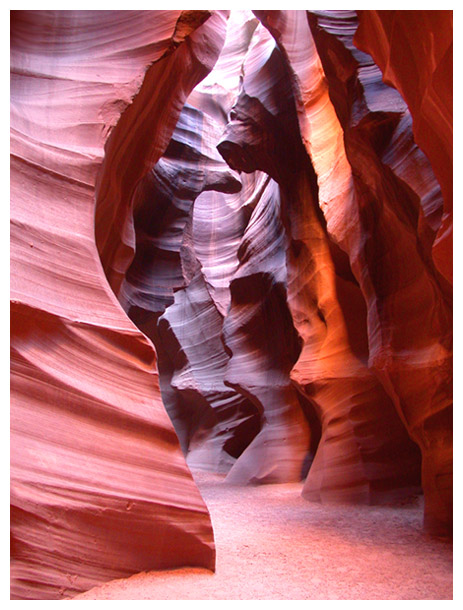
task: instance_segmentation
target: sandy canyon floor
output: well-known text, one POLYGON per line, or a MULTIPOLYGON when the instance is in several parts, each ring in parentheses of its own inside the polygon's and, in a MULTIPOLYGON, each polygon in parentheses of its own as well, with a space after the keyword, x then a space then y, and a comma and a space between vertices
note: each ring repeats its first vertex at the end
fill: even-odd
POLYGON ((422 497, 407 505, 390 507, 324 506, 304 501, 300 495, 302 484, 269 485, 252 487, 234 487, 223 484, 223 476, 195 471, 193 474, 210 511, 214 528, 217 553, 216 573, 196 567, 144 573, 104 584, 74 598, 90 600, 393 600, 452 600, 452 547, 450 543, 430 538, 422 532, 422 497))

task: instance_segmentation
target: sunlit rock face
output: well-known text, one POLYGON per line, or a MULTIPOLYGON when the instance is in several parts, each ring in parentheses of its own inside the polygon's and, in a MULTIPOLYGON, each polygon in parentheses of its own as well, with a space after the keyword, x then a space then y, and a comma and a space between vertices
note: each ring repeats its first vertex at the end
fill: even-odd
POLYGON ((11 411, 12 597, 29 599, 68 597, 101 582, 144 570, 183 565, 214 566, 213 538, 209 515, 186 465, 226 473, 225 485, 304 481, 303 495, 308 501, 382 503, 402 500, 424 489, 426 528, 440 535, 449 531, 452 519, 451 256, 451 11, 439 11, 435 20, 422 11, 231 11, 19 11, 12 14, 11 171, 12 406, 11 411))
MULTIPOLYGON (((343 239, 335 220, 328 220, 329 230, 349 255, 353 271, 361 287, 368 309, 369 367, 374 371, 393 401, 411 436, 419 445, 422 453, 422 483, 425 494, 425 521, 430 531, 445 532, 452 517, 452 392, 451 385, 452 331, 451 292, 447 280, 451 278, 451 254, 441 256, 451 241, 451 211, 449 179, 445 172, 451 172, 451 104, 451 70, 447 64, 451 51, 451 13, 445 12, 428 28, 426 11, 417 15, 412 27, 413 13, 400 11, 394 16, 385 11, 378 14, 390 26, 397 25, 395 32, 410 29, 421 33, 412 40, 405 34, 401 43, 391 42, 391 60, 388 64, 390 70, 399 57, 421 58, 422 66, 412 64, 393 83, 403 95, 410 108, 411 117, 396 93, 381 82, 381 73, 369 57, 355 49, 351 42, 357 26, 354 14, 314 14, 309 19, 330 90, 339 91, 332 96, 333 105, 343 129, 346 154, 354 176, 354 194, 351 207, 357 215, 362 234, 356 239, 343 239), (436 170, 440 163, 422 135, 425 130, 445 141, 434 146, 447 154, 444 176, 436 170), (421 113, 411 99, 410 76, 416 72, 418 81, 423 82, 423 103, 421 113), (431 119, 430 105, 439 108, 436 119, 431 119), (414 144, 410 124, 422 151, 414 144), (435 83, 438 78, 442 84, 438 93, 435 83), (432 38, 436 43, 430 46, 426 42, 432 38), (358 65, 355 72, 352 57, 358 65), (430 58, 423 50, 429 48, 430 58)), ((373 26, 367 35, 363 27, 363 48, 374 48, 381 35, 373 26)), ((366 20, 378 18, 368 12, 366 20)), ((385 70, 384 78, 391 81, 385 70)))
MULTIPOLYGON (((355 48, 352 40, 358 24, 355 11, 320 11, 308 13, 276 11, 258 13, 261 19, 279 42, 291 71, 301 135, 317 176, 319 206, 323 213, 329 240, 347 254, 351 270, 366 308, 367 351, 362 353, 361 342, 354 349, 366 366, 380 395, 380 400, 365 399, 368 384, 361 384, 363 396, 353 392, 363 407, 359 410, 350 396, 348 402, 354 413, 373 413, 373 404, 378 405, 378 414, 386 414, 381 402, 392 403, 411 437, 419 444, 422 454, 422 479, 426 502, 425 519, 430 531, 445 531, 451 520, 451 404, 451 341, 452 333, 449 285, 436 267, 432 250, 442 214, 442 196, 428 160, 413 142, 410 117, 406 105, 397 92, 383 84, 380 71, 371 58, 355 48)), ((303 354, 291 373, 296 384, 312 388, 308 383, 324 376, 318 371, 312 379, 303 354)), ((389 451, 386 443, 378 454, 393 456, 395 441, 391 439, 389 451)), ((348 314, 339 292, 337 298, 347 325, 348 314)), ((335 368, 338 373, 350 361, 344 355, 335 368)), ((361 306, 355 308, 354 326, 359 327, 361 306)), ((337 355, 339 340, 328 352, 330 357, 337 355)), ((331 291, 324 287, 321 293, 326 300, 331 291)), ((327 317, 323 316, 324 324, 329 328, 327 317)), ((373 435, 367 434, 366 439, 369 444, 373 435)), ((399 452, 407 462, 407 453, 399 452)), ((309 472, 306 490, 311 480, 309 472)))
MULTIPOLYGON (((319 192, 313 167, 300 138, 291 77, 292 40, 311 40, 305 13, 292 12, 275 25, 281 37, 280 46, 287 54, 280 53, 267 29, 261 30, 267 51, 260 54, 260 65, 249 57, 250 69, 244 76, 243 88, 218 150, 244 171, 253 163, 266 170, 278 181, 283 219, 285 223, 287 242, 282 241, 278 249, 286 252, 283 260, 288 306, 302 344, 290 373, 294 385, 314 406, 320 418, 322 429, 321 439, 304 487, 304 495, 311 500, 378 502, 409 494, 412 487, 418 483, 417 468, 419 462, 417 448, 410 442, 392 402, 367 364, 368 357, 365 306, 359 287, 349 268, 348 259, 330 240, 318 203, 319 192), (283 44, 287 39, 289 51, 283 44)), ((298 45, 298 59, 305 49, 307 66, 316 62, 315 47, 298 45)), ((262 230, 254 239, 262 238, 262 230)))

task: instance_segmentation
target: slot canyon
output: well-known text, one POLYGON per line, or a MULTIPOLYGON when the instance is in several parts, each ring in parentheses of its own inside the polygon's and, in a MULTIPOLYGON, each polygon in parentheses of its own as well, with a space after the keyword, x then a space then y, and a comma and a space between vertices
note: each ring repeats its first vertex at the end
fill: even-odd
POLYGON ((453 405, 452 345, 453 13, 447 10, 197 10, 107 11, 10 11, 11 208, 10 259, 11 369, 10 392, 10 599, 452 599, 453 405))

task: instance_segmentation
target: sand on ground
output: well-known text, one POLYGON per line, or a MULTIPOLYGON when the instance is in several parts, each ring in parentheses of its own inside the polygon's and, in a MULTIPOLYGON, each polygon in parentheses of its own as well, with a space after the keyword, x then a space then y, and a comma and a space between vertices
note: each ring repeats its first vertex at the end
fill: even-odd
POLYGON ((370 600, 452 600, 452 543, 426 536, 422 529, 423 497, 403 506, 357 506, 341 505, 329 506, 308 502, 301 497, 302 483, 239 487, 224 484, 222 475, 193 471, 194 477, 211 514, 217 552, 216 573, 198 568, 185 568, 136 574, 132 577, 108 582, 74 598, 89 600, 370 600))

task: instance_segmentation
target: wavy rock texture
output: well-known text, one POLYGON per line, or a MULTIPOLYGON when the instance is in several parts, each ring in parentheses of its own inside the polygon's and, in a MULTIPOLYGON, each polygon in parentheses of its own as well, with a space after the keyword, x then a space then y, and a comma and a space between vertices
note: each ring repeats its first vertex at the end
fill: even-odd
MULTIPOLYGON (((409 112, 405 110, 390 142, 387 138, 389 121, 396 122, 398 117, 391 116, 395 105, 383 104, 381 92, 386 89, 375 66, 370 66, 368 79, 362 78, 364 60, 358 58, 358 72, 366 108, 348 123, 343 123, 347 155, 355 175, 355 191, 361 225, 365 233, 372 232, 373 239, 360 250, 356 274, 367 302, 369 313, 369 365, 376 373, 394 402, 412 438, 419 444, 422 454, 422 483, 425 494, 425 523, 429 530, 445 534, 452 522, 452 321, 450 287, 440 274, 448 275, 452 256, 443 256, 447 261, 443 268, 436 257, 436 243, 441 242, 442 227, 448 227, 443 180, 441 195, 427 159, 411 141, 409 112), (395 242, 391 248, 391 231, 395 242), (394 277, 386 283, 385 278, 394 277)), ((452 34, 447 12, 447 26, 441 28, 445 41, 452 34)), ((422 31, 421 22, 427 16, 419 14, 415 28, 422 31)), ((422 146, 434 168, 433 156, 422 146)), ((329 62, 325 60, 326 72, 332 74, 329 62)), ((356 28, 352 27, 346 34, 353 35, 356 28)), ((413 117, 414 108, 406 97, 413 117)), ((416 49, 419 45, 412 42, 411 47, 416 49)), ((448 82, 445 91, 452 91, 448 82)), ((417 73, 427 73, 418 68, 417 73)), ((442 132, 448 135, 448 128, 442 132)))
POLYGON ((165 154, 139 184, 134 199, 134 226, 136 237, 136 253, 133 261, 125 276, 118 294, 119 300, 131 317, 137 315, 137 309, 162 314, 167 306, 173 303, 174 290, 184 286, 180 253, 185 227, 189 218, 192 205, 197 196, 204 191, 214 190, 232 193, 241 190, 241 182, 223 162, 215 148, 208 144, 208 140, 201 138, 204 132, 213 142, 214 131, 221 133, 217 125, 203 113, 191 106, 185 105, 165 154))
POLYGON ((305 480, 303 495, 311 501, 377 503, 401 500, 424 489, 426 528, 437 534, 448 533, 452 521, 451 254, 451 12, 386 11, 350 11, 16 11, 12 21, 11 149, 12 428, 12 597, 57 599, 136 571, 180 565, 214 566, 214 548, 209 514, 185 464, 225 473, 228 485, 305 480))
MULTIPOLYGON (((444 532, 451 520, 451 366, 451 316, 447 285, 435 268, 429 249, 433 232, 432 214, 439 215, 439 196, 426 159, 421 155, 417 157, 422 167, 407 159, 402 176, 391 171, 391 150, 388 145, 396 124, 404 131, 403 113, 407 111, 397 93, 382 84, 379 71, 364 54, 360 55, 353 49, 352 38, 357 24, 355 13, 330 11, 305 15, 302 11, 268 15, 264 18, 284 49, 294 76, 301 132, 318 177, 320 205, 325 217, 330 238, 348 254, 352 271, 359 285, 367 307, 368 367, 380 380, 411 436, 420 446, 422 453, 422 481, 426 499, 425 521, 431 530, 444 532), (422 204, 420 197, 424 193, 433 202, 422 204), (311 24, 318 47, 312 41, 308 20, 311 24), (389 166, 382 161, 383 151, 389 158, 389 166), (306 42, 305 51, 297 42, 303 38, 306 42), (428 179, 428 192, 424 192, 423 181, 428 179), (412 165, 416 175, 406 176, 412 165)), ((297 382, 299 373, 296 366, 294 377, 297 382)))
MULTIPOLYGON (((367 366, 368 351, 362 298, 348 263, 329 241, 321 214, 317 210, 318 191, 312 167, 299 137, 296 108, 291 89, 291 80, 285 59, 268 34, 262 34, 268 53, 260 52, 260 65, 250 56, 251 69, 245 75, 242 92, 234 109, 234 118, 228 126, 218 150, 231 162, 246 172, 253 164, 269 172, 279 184, 285 222, 290 243, 278 243, 273 236, 271 243, 285 259, 279 264, 286 270, 282 280, 288 287, 287 299, 295 326, 302 340, 302 349, 295 351, 291 377, 318 412, 322 426, 321 440, 303 492, 311 500, 378 502, 409 494, 418 481, 419 456, 417 450, 410 442, 391 401, 367 366), (261 73, 273 75, 264 80, 261 73)), ((267 254, 264 260, 273 268, 279 267, 267 254)), ((284 32, 282 24, 278 23, 278 32, 284 32)), ((293 17, 306 17, 303 13, 293 17)))
POLYGON ((240 264, 231 283, 231 306, 224 323, 224 340, 232 355, 228 364, 225 381, 251 399, 258 409, 262 419, 262 428, 229 472, 226 480, 232 483, 259 483, 297 481, 303 477, 305 462, 310 446, 310 431, 295 390, 290 381, 289 374, 300 350, 299 339, 293 325, 286 299, 285 233, 280 218, 280 199, 278 185, 271 179, 254 209, 239 249, 240 264))
POLYGON ((134 234, 132 209, 135 192, 141 179, 149 172, 166 148, 188 95, 197 83, 204 78, 214 65, 223 44, 226 31, 226 11, 213 13, 210 17, 208 11, 187 11, 179 18, 170 46, 176 51, 168 53, 150 66, 137 96, 118 122, 106 146, 104 163, 100 173, 97 197, 95 225, 96 242, 106 274, 113 290, 118 293, 120 285, 134 252, 134 234), (207 24, 197 37, 196 45, 192 43, 188 33, 205 19, 207 24), (179 44, 186 35, 185 44, 179 44))
MULTIPOLYGON (((12 14, 11 58, 12 70, 11 93, 11 224, 11 339, 12 355, 11 410, 12 598, 52 599, 69 596, 104 581, 143 570, 187 564, 214 567, 213 535, 208 512, 185 464, 174 430, 161 402, 155 355, 151 344, 127 318, 105 279, 94 238, 95 185, 99 176, 100 205, 97 209, 97 233, 101 236, 108 230, 131 235, 121 207, 130 207, 127 199, 142 173, 165 148, 187 94, 213 64, 223 43, 225 16, 219 13, 146 12, 20 11, 12 14), (186 76, 160 89, 156 88, 182 65, 186 76), (161 104, 164 117, 145 116, 161 104), (118 214, 122 222, 108 225, 107 216, 118 214)), ((120 269, 120 246, 114 236, 103 239, 111 268, 120 269)))
POLYGON ((297 343, 285 297, 285 259, 281 244, 284 234, 281 224, 275 229, 276 243, 272 244, 272 224, 279 221, 278 190, 261 171, 238 178, 215 150, 239 90, 240 76, 246 67, 246 56, 255 57, 256 41, 264 40, 274 46, 274 42, 251 13, 238 13, 231 17, 223 50, 213 71, 195 91, 184 108, 166 153, 156 165, 135 198, 134 211, 137 253, 121 287, 119 298, 130 316, 154 340, 159 356, 163 398, 190 464, 227 471, 233 466, 227 481, 236 483, 299 480, 309 448, 308 426, 288 373, 297 356, 288 364, 286 351, 293 352, 297 343), (278 341, 268 342, 267 327, 272 327, 278 341), (262 222, 266 207, 270 213, 270 220, 262 222), (251 254, 252 265, 243 263, 251 254), (289 342, 288 350, 281 350, 289 342))
POLYGON ((441 187, 444 205, 440 225, 433 244, 432 255, 436 268, 448 281, 452 283, 453 207, 453 12, 448 10, 418 11, 359 11, 359 26, 355 36, 355 45, 371 55, 383 73, 383 81, 396 88, 402 95, 408 106, 413 119, 413 133, 417 144, 427 156, 441 187))

